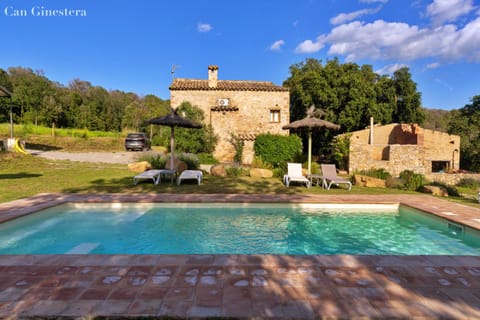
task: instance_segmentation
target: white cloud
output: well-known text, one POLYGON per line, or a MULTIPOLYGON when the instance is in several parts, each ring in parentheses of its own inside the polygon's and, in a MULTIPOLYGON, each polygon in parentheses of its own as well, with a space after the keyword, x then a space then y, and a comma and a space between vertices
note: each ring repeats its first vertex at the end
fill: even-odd
POLYGON ((364 9, 356 11, 349 13, 342 13, 330 19, 330 23, 334 25, 336 25, 351 21, 361 16, 370 14, 374 14, 378 12, 381 8, 381 6, 378 7, 373 9, 364 9))
POLYGON ((387 65, 380 69, 375 71, 376 73, 381 75, 386 74, 392 74, 396 71, 400 69, 408 66, 404 64, 395 64, 391 65, 387 65))
POLYGON ((275 41, 270 47, 270 50, 274 51, 278 51, 281 50, 281 45, 282 47, 285 43, 285 41, 283 40, 277 40, 279 41, 275 41))
POLYGON ((200 32, 208 32, 212 30, 213 28, 210 24, 206 23, 198 23, 197 27, 197 31, 200 32))
POLYGON ((423 28, 405 23, 389 22, 378 20, 371 23, 367 23, 356 21, 333 28, 329 34, 319 36, 316 41, 306 40, 298 45, 296 51, 298 53, 313 53, 329 45, 328 54, 333 55, 345 56, 347 61, 354 61, 359 59, 411 61, 422 58, 438 58, 448 61, 464 60, 480 62, 480 17, 478 17, 461 28, 451 24, 433 28, 423 28))
POLYGON ((440 67, 440 63, 436 62, 434 63, 433 63, 426 65, 426 69, 435 69, 439 67, 440 67))
POLYGON ((316 42, 314 42, 310 40, 306 40, 301 43, 296 47, 295 52, 298 53, 313 53, 317 52, 323 48, 324 46, 323 40, 323 36, 319 36, 321 37, 318 37, 316 42))
POLYGON ((475 9, 473 5, 473 0, 434 0, 431 4, 427 6, 427 16, 431 17, 433 21, 434 25, 440 25, 446 22, 454 22, 458 18, 469 13, 475 9))

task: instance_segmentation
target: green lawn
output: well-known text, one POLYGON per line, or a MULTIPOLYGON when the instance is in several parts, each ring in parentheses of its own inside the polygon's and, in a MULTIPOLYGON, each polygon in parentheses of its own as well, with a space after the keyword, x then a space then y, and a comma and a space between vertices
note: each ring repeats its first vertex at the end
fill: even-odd
POLYGON ((199 187, 193 183, 183 183, 179 186, 164 182, 160 185, 156 186, 149 182, 141 182, 137 186, 133 185, 133 179, 134 173, 128 170, 126 165, 117 165, 98 163, 86 163, 66 161, 55 161, 33 156, 25 156, 13 153, 9 154, 2 153, 0 157, 0 203, 31 196, 41 193, 165 193, 274 193, 281 194, 318 193, 353 193, 372 194, 403 193, 407 192, 393 189, 380 189, 353 187, 350 192, 345 189, 338 188, 327 191, 315 186, 309 189, 299 185, 286 188, 279 177, 267 179, 246 177, 229 177, 225 178, 206 175, 203 184, 199 187))
MULTIPOLYGON (((180 193, 228 193, 257 194, 261 193, 278 194, 347 194, 351 193, 360 194, 412 194, 416 193, 397 189, 367 188, 353 186, 350 192, 343 188, 335 188, 328 191, 316 186, 308 189, 298 184, 287 189, 279 178, 225 177, 215 177, 205 174, 204 181, 200 187, 193 183, 183 183, 179 186, 165 182, 156 186, 148 181, 143 181, 137 185, 133 185, 133 176, 136 174, 128 170, 126 165, 98 163, 91 163, 51 160, 35 156, 12 153, 0 153, 0 203, 28 197, 41 193, 180 193)), ((448 198, 449 200, 479 207, 472 195, 466 195, 466 197, 448 198)))

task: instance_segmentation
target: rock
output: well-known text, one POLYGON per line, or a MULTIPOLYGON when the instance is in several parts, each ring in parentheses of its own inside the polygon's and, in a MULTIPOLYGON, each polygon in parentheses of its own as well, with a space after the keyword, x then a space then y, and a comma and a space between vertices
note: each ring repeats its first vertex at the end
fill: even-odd
POLYGON ((227 173, 225 167, 222 165, 214 165, 216 166, 212 166, 211 170, 211 174, 214 176, 218 176, 225 177, 227 176, 227 173))
POLYGON ((200 170, 201 170, 209 174, 211 173, 211 168, 214 166, 211 164, 200 164, 200 170))
POLYGON ((152 168, 151 164, 149 162, 145 161, 141 161, 141 162, 132 163, 128 164, 128 166, 129 170, 134 172, 139 173, 143 172, 152 168))
POLYGON ((264 178, 269 178, 273 177, 273 173, 271 170, 267 169, 256 168, 252 168, 251 170, 250 168, 250 173, 249 173, 251 177, 264 178))
MULTIPOLYGON (((174 158, 174 169, 176 169, 178 174, 179 173, 180 173, 188 169, 188 168, 187 164, 183 161, 176 158, 174 158)), ((167 157, 167 159, 165 165, 165 169, 172 169, 170 168, 171 166, 170 157, 167 157)))
POLYGON ((440 186, 433 186, 427 185, 429 186, 424 186, 421 188, 421 192, 431 194, 435 196, 439 196, 448 197, 448 191, 444 188, 440 186))
POLYGON ((386 181, 382 179, 366 176, 360 175, 356 175, 354 176, 355 180, 355 185, 359 186, 368 187, 386 188, 386 181))

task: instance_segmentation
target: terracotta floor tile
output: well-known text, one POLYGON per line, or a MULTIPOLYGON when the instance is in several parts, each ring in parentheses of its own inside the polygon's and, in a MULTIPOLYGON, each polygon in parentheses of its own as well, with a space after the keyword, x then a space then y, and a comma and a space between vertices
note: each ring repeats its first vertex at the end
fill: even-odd
POLYGON ((126 315, 133 301, 127 300, 107 300, 102 303, 98 304, 93 308, 92 313, 98 316, 109 316, 122 315, 120 316, 126 315))
POLYGON ((169 288, 164 287, 150 286, 143 286, 142 290, 138 296, 138 300, 159 300, 164 299, 166 295, 169 289, 169 288))
POLYGON ((84 291, 84 293, 78 298, 81 300, 106 300, 112 290, 112 289, 107 287, 105 288, 90 288, 84 291))
POLYGON ((224 303, 222 307, 222 312, 221 316, 224 317, 238 318, 242 318, 251 317, 252 303, 250 299, 245 299, 247 300, 233 300, 228 302, 230 303, 224 303))
POLYGON ((148 299, 138 299, 133 302, 130 306, 127 312, 130 315, 137 316, 152 317, 157 315, 159 311, 162 304, 163 300, 148 299))
POLYGON ((97 306, 102 304, 105 301, 101 300, 79 300, 72 303, 70 303, 66 309, 62 311, 62 316, 71 317, 82 317, 86 315, 94 315, 93 311, 97 306))
POLYGON ((170 317, 186 318, 189 314, 190 310, 192 307, 193 301, 188 301, 177 299, 179 300, 164 300, 159 310, 157 315, 163 317, 167 316, 170 317))
POLYGON ((183 300, 187 301, 188 300, 192 300, 194 296, 195 288, 189 287, 173 287, 168 290, 168 291, 164 299, 167 300, 173 301, 178 300, 183 300))
POLYGON ((110 293, 108 297, 108 300, 134 300, 140 292, 140 289, 136 289, 129 287, 117 287, 119 288, 114 288, 110 293))
POLYGON ((234 302, 239 301, 246 300, 250 301, 252 295, 251 295, 249 287, 241 287, 226 286, 223 290, 223 301, 226 305, 230 302, 234 302))
POLYGON ((283 309, 282 304, 278 302, 270 300, 257 300, 253 299, 252 304, 251 315, 254 317, 278 318, 282 318, 285 316, 283 309))
POLYGON ((153 272, 154 268, 152 265, 148 265, 144 266, 133 266, 129 268, 126 274, 126 276, 134 277, 137 276, 145 276, 147 277, 153 272))
POLYGON ((220 287, 198 287, 195 296, 195 301, 194 306, 210 307, 218 307, 222 305, 223 299, 223 289, 220 287))
POLYGON ((57 316, 63 314, 63 311, 68 308, 69 302, 65 301, 40 300, 39 300, 34 303, 29 305, 29 307, 22 315, 29 316, 33 316, 37 317, 42 316, 57 316))
POLYGON ((315 318, 315 312, 310 304, 308 300, 298 300, 294 301, 285 302, 282 306, 284 315, 288 318, 299 319, 311 319, 315 318))
POLYGON ((217 306, 205 306, 193 305, 190 309, 188 313, 188 316, 194 318, 201 318, 216 317, 220 317, 222 314, 222 308, 217 306))
POLYGON ((54 295, 50 298, 53 300, 57 300, 66 301, 75 300, 81 293, 85 291, 85 289, 83 288, 58 288, 58 289, 54 291, 54 295))

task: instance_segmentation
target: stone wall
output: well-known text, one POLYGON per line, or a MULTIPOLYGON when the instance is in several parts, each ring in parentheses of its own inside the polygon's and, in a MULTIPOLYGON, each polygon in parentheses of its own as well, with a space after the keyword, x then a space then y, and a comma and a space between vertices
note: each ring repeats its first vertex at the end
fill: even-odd
POLYGON ((422 174, 428 174, 432 172, 432 162, 444 163, 448 169, 458 170, 460 161, 460 137, 437 131, 424 129, 421 128, 417 125, 395 124, 390 124, 383 126, 374 126, 373 131, 373 145, 371 142, 371 133, 369 128, 351 133, 350 142, 349 169, 350 174, 362 170, 368 170, 374 168, 382 168, 396 176, 404 170, 410 170, 422 174))
POLYGON ((432 173, 425 175, 425 176, 427 180, 442 183, 447 185, 451 185, 453 186, 457 184, 463 179, 472 179, 480 181, 480 174, 478 173, 432 173))
POLYGON ((425 174, 424 159, 424 153, 421 147, 416 145, 393 145, 378 147, 380 146, 361 146, 355 145, 350 147, 349 166, 349 173, 351 174, 363 170, 368 170, 373 168, 378 169, 382 168, 389 172, 393 176, 397 177, 403 170, 411 170, 417 173, 425 174), (388 160, 381 160, 373 156, 381 149, 388 154, 388 160))
MULTIPOLYGON (((205 123, 212 124, 214 132, 219 138, 217 146, 213 155, 220 161, 225 162, 232 162, 235 150, 231 141, 232 134, 236 136, 246 136, 251 137, 261 133, 267 133, 288 135, 288 130, 283 130, 282 127, 290 122, 289 113, 289 92, 235 91, 213 90, 171 90, 171 106, 174 108, 178 107, 182 102, 187 101, 203 110, 205 114, 205 123), (238 108, 238 110, 217 111, 211 111, 212 107, 218 106, 218 99, 229 99, 229 105, 234 109, 238 108), (280 122, 270 122, 270 110, 280 110, 280 122)), ((244 148, 244 163, 250 163, 253 158, 253 142, 246 140, 244 148)))

